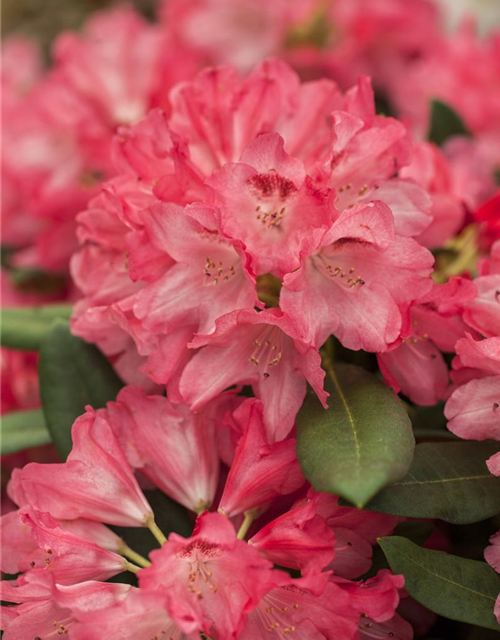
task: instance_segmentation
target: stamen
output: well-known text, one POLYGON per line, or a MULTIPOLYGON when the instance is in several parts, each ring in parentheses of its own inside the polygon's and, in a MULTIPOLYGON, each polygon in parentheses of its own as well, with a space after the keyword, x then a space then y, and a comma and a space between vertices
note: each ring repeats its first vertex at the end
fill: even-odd
POLYGON ((345 271, 342 267, 338 265, 334 267, 329 263, 327 261, 324 256, 320 254, 315 257, 314 264, 322 274, 331 279, 336 278, 340 278, 340 284, 345 288, 352 289, 356 287, 364 285, 365 281, 359 276, 355 277, 355 269, 352 267, 345 271), (347 275, 351 276, 346 279, 345 281, 347 275))
POLYGON ((225 266, 223 262, 219 260, 217 265, 208 255, 203 269, 204 279, 203 285, 208 286, 216 285, 220 282, 228 282, 232 276, 236 274, 235 266, 233 264, 225 266))
POLYGON ((283 332, 277 327, 267 325, 253 341, 253 346, 256 347, 251 354, 249 359, 255 366, 259 366, 262 370, 262 377, 267 378, 271 375, 269 369, 276 366, 280 363, 283 353, 283 332))

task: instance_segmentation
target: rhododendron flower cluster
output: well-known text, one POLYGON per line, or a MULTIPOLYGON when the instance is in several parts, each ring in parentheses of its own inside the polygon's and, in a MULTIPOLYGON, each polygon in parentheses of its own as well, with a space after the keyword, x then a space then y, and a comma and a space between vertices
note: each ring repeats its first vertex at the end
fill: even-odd
POLYGON ((498 520, 500 498, 500 198, 495 173, 500 166, 500 104, 499 31, 479 38, 470 18, 448 33, 437 5, 429 0, 242 0, 164 0, 153 23, 127 5, 91 16, 80 33, 62 32, 53 45, 51 66, 44 70, 36 45, 18 37, 5 39, 2 78, 5 151, 3 155, 2 367, 3 459, 1 622, 4 640, 43 640, 61 636, 79 640, 262 640, 293 637, 303 640, 405 640, 444 634, 435 616, 500 631, 500 568, 498 520), (470 550, 456 544, 455 526, 486 521, 470 550))
POLYGON ((369 81, 365 79, 344 95, 332 81, 301 83, 289 67, 276 60, 269 60, 243 81, 228 67, 203 71, 191 82, 179 85, 171 95, 171 117, 155 110, 137 126, 121 131, 116 141, 117 162, 126 172, 112 180, 79 218, 84 245, 73 261, 73 277, 84 293, 73 318, 73 331, 117 358, 117 368, 127 381, 136 382, 140 357, 143 372, 156 383, 167 385, 168 396, 184 400, 196 411, 231 385, 251 384, 257 397, 262 398, 268 429, 280 440, 289 433, 309 382, 324 402, 319 348, 333 332, 347 348, 381 352, 408 335, 409 306, 431 288, 432 255, 413 238, 433 222, 430 196, 414 181, 394 177, 394 172, 410 160, 411 142, 405 128, 394 119, 376 116, 369 81))
POLYGON ((200 630, 214 638, 267 638, 270 632, 301 637, 312 632, 326 637, 365 638, 393 629, 391 637, 411 638, 411 627, 395 613, 404 579, 384 570, 365 582, 352 582, 370 566, 374 537, 391 532, 398 518, 338 506, 336 497, 308 491, 295 458, 293 438, 269 445, 260 400, 246 399, 234 411, 235 396, 223 398, 228 425, 220 428, 221 407, 211 407, 198 416, 160 396, 148 396, 137 387, 126 387, 106 410, 89 411, 73 424, 73 450, 64 464, 31 464, 13 473, 8 493, 20 509, 2 517, 3 550, 2 571, 20 574, 14 582, 2 582, 2 599, 18 604, 5 608, 6 638, 48 637, 54 632, 76 638, 117 638, 126 618, 127 637, 198 637, 200 630), (137 468, 166 493, 199 514, 191 538, 171 534, 167 541, 155 523, 154 515, 132 472, 137 468), (162 545, 146 559, 137 554, 108 525, 148 527, 162 545), (229 471, 217 511, 206 511, 214 502, 220 463, 214 432, 216 425, 225 447, 229 471), (273 517, 245 541, 249 525, 272 503, 273 517), (126 570, 137 574, 138 586, 103 581, 126 570), (242 434, 235 447, 230 442, 233 428, 242 434), (273 568, 273 564, 303 573, 295 578, 282 569, 273 568))

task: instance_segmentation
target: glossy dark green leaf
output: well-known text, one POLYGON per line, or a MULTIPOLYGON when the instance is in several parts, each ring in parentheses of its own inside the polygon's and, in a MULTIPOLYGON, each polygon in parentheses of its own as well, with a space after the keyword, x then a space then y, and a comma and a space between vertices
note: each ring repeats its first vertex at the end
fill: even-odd
POLYGON ((43 340, 47 335, 54 321, 58 319, 69 319, 72 309, 71 305, 59 304, 35 307, 7 308, 1 310, 1 346, 24 350, 39 350, 43 340))
POLYGON ((297 454, 303 473, 316 490, 340 495, 360 508, 386 485, 400 479, 406 475, 413 457, 414 441, 409 417, 398 397, 376 377, 360 367, 339 363, 327 373, 326 388, 330 395, 328 400, 329 408, 325 411, 314 394, 309 392, 297 418, 297 454))
POLYGON ((407 476, 386 488, 370 502, 367 508, 379 512, 415 518, 434 518, 457 524, 468 524, 480 521, 500 513, 500 478, 493 476, 488 470, 484 461, 500 449, 500 444, 492 442, 443 442, 439 443, 424 443, 416 446, 414 460, 407 476))
POLYGON ((485 562, 462 558, 438 551, 422 548, 404 538, 394 536, 379 539, 379 543, 385 554, 394 573, 405 575, 405 589, 413 598, 432 611, 447 618, 499 631, 500 627, 497 622, 493 613, 494 604, 500 591, 500 576, 485 562))
POLYGON ((95 346, 89 344, 71 334, 67 323, 58 320, 51 328, 41 347, 39 363, 40 389, 43 409, 47 425, 56 446, 64 460, 72 447, 71 428, 75 419, 84 413, 86 404, 98 409, 104 407, 108 401, 114 400, 123 384, 108 361, 95 346))
POLYGON ((470 136, 470 133, 463 122, 459 115, 447 104, 438 100, 433 100, 431 104, 431 121, 428 135, 428 139, 441 147, 450 137, 459 135, 466 136, 470 136))
POLYGON ((1 452, 3 455, 15 453, 31 447, 35 447, 47 444, 51 442, 51 436, 47 428, 44 416, 41 409, 27 411, 18 411, 7 414, 1 417, 1 452))

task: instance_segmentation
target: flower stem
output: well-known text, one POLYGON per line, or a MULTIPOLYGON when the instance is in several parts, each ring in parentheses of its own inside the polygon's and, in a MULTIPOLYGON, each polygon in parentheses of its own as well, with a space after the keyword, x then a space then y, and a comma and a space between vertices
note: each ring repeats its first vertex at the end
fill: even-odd
POLYGON ((245 512, 244 515, 244 519, 241 525, 237 534, 237 538, 241 540, 244 539, 247 533, 257 514, 257 509, 252 509, 245 512))
POLYGON ((142 567, 150 566, 151 563, 145 558, 143 556, 132 549, 122 540, 119 545, 118 552, 122 555, 133 561, 133 562, 142 567))
POLYGON ((138 566, 126 560, 124 560, 124 569, 133 573, 136 574, 142 569, 138 566))
POLYGON ((166 537, 157 525, 154 519, 153 514, 146 520, 145 524, 149 529, 161 546, 167 541, 166 537))

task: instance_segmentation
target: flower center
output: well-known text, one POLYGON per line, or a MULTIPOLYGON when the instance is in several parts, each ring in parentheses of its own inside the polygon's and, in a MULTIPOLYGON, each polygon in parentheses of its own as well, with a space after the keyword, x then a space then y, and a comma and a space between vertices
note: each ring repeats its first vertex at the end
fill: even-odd
POLYGON ((73 618, 69 617, 61 621, 54 620, 53 625, 54 629, 52 632, 45 636, 47 638, 61 636, 69 634, 69 628, 73 622, 73 618))
POLYGON ((234 264, 227 265, 222 260, 212 260, 210 256, 207 256, 204 268, 204 285, 209 286, 216 285, 220 283, 227 282, 236 275, 234 264))
POLYGON ((276 366, 280 363, 283 353, 284 348, 283 341, 284 343, 283 332, 278 327, 267 325, 256 334, 253 343, 254 349, 250 357, 251 362, 260 369, 264 378, 268 378, 271 374, 269 370, 276 366))
POLYGON ((255 208, 256 219, 264 229, 279 228, 282 222, 286 212, 285 201, 298 190, 292 181, 279 175, 272 170, 267 173, 260 173, 253 176, 248 180, 248 184, 252 193, 257 197, 258 203, 255 208))
POLYGON ((260 618, 262 624, 266 630, 275 632, 279 638, 284 638, 288 637, 297 630, 290 619, 290 615, 299 608, 298 603, 286 601, 278 597, 275 593, 271 593, 263 598, 262 605, 257 607, 256 611, 260 618))
POLYGON ((201 540, 197 540, 189 544, 184 550, 179 553, 179 557, 186 560, 190 566, 190 571, 188 575, 188 590, 199 599, 203 599, 206 588, 210 589, 212 593, 216 594, 218 589, 213 580, 213 574, 208 567, 209 561, 221 555, 221 551, 219 547, 201 540))
POLYGON ((338 264, 333 264, 326 259, 324 255, 319 254, 313 258, 314 265, 327 279, 336 280, 336 283, 346 289, 353 289, 358 288, 365 284, 365 281, 358 275, 357 275, 354 267, 350 267, 346 268, 338 264))
POLYGON ((358 625, 360 638, 370 638, 374 640, 400 640, 399 636, 395 636, 394 632, 384 629, 384 623, 379 624, 370 620, 366 614, 361 614, 361 623, 358 625))

